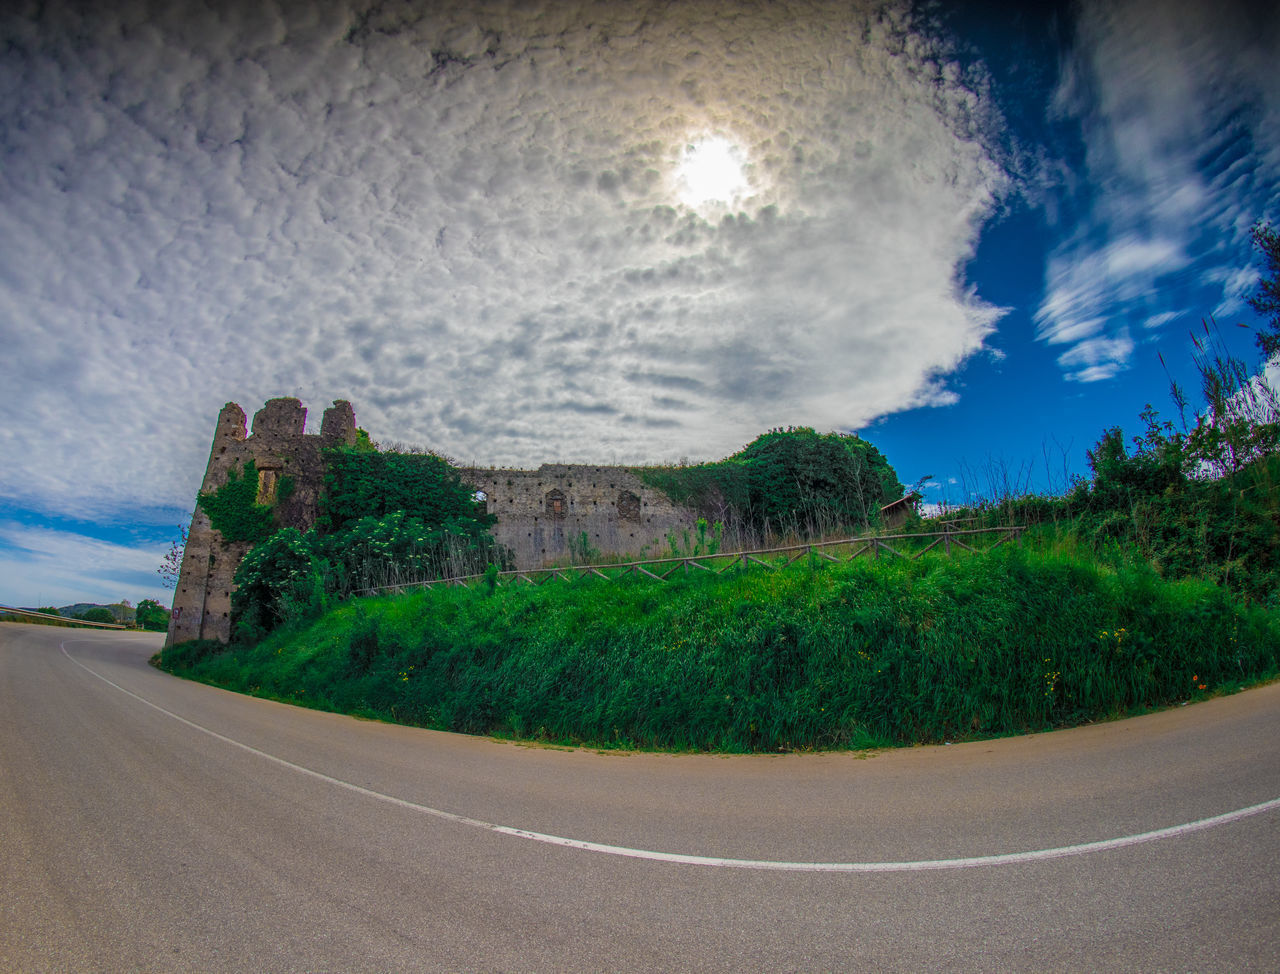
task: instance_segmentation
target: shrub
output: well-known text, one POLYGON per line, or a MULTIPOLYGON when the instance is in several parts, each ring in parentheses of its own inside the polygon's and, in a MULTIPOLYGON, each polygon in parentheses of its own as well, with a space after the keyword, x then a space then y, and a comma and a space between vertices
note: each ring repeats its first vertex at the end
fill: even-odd
POLYGON ((453 532, 478 536, 497 520, 495 516, 481 512, 473 498, 473 490, 462 483, 459 473, 443 458, 432 453, 372 452, 365 449, 334 449, 325 451, 325 491, 321 499, 321 516, 318 526, 323 533, 336 532, 367 517, 379 520, 398 513, 432 527, 451 523, 453 532))
POLYGON ((690 466, 640 468, 638 474, 649 484, 663 491, 675 503, 691 506, 710 523, 723 523, 732 530, 748 530, 762 534, 791 532, 817 534, 843 527, 859 527, 875 522, 880 506, 903 496, 903 488, 891 466, 872 444, 854 435, 838 433, 819 434, 809 427, 770 430, 724 461, 690 466))
POLYGON ((323 599, 316 599, 317 588, 323 595, 325 564, 320 556, 317 538, 313 531, 304 535, 294 528, 285 528, 255 546, 245 555, 235 574, 235 589, 232 595, 232 626, 237 642, 253 643, 289 619, 323 609, 323 599))

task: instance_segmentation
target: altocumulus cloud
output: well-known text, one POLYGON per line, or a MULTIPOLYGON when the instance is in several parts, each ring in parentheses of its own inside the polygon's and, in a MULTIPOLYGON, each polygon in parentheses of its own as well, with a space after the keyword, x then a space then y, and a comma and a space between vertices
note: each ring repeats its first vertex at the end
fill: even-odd
POLYGON ((980 79, 948 62, 897 3, 492 4, 253 3, 32 4, 0 20, 0 317, 4 330, 0 494, 19 504, 104 518, 121 509, 190 507, 216 411, 229 398, 251 410, 271 395, 299 395, 315 409, 334 397, 350 398, 375 437, 422 443, 465 460, 502 463, 721 455, 779 422, 850 428, 902 408, 949 401, 944 377, 980 348, 1001 314, 956 284, 985 218, 1008 184, 988 145, 993 121, 980 79), (745 188, 729 203, 682 204, 675 172, 688 147, 711 135, 737 146, 745 188))

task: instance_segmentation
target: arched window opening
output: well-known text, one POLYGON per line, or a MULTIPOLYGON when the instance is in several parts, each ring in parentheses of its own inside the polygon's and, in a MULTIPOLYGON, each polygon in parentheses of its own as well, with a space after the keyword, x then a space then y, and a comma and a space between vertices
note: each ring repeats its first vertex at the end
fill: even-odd
POLYGON ((550 490, 545 496, 545 510, 548 517, 554 520, 562 520, 566 519, 568 505, 566 495, 559 488, 550 490))

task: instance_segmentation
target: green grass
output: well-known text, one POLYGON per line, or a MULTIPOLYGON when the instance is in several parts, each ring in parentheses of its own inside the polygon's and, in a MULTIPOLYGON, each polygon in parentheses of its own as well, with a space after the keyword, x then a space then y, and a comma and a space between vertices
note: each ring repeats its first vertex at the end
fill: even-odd
POLYGON ((645 580, 550 583, 536 588, 448 589, 350 601, 306 627, 277 633, 253 648, 190 643, 164 650, 158 664, 172 672, 243 691, 357 715, 458 731, 592 746, 738 752, 901 745, 1043 730, 1129 714, 1240 687, 1276 676, 1280 620, 1259 607, 1244 605, 1222 588, 1195 581, 1167 582, 1141 564, 1101 566, 1067 551, 1013 549, 986 555, 799 565, 773 572, 758 568, 714 578, 698 574, 661 584, 645 580))

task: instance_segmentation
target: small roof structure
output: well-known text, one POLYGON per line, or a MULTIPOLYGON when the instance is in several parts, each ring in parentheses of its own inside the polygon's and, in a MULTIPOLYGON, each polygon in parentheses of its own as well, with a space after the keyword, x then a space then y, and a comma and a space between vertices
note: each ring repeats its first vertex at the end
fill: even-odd
POLYGON ((903 497, 880 508, 880 522, 882 526, 892 528, 903 524, 911 514, 915 513, 918 504, 923 496, 918 492, 912 491, 903 497))

